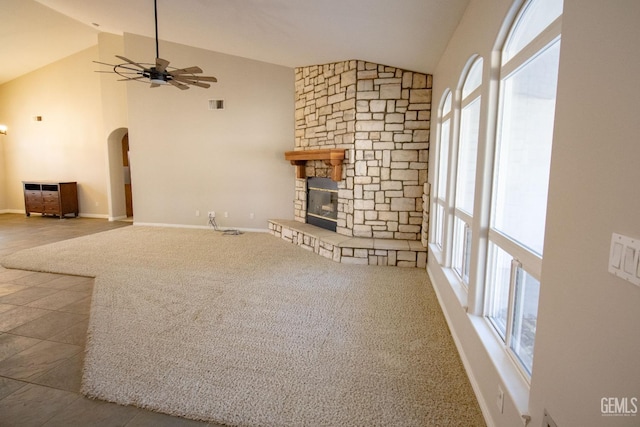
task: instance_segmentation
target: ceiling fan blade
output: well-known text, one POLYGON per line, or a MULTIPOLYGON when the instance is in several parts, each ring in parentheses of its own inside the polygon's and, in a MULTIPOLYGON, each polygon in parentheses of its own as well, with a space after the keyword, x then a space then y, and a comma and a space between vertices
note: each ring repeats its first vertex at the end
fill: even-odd
POLYGON ((143 76, 139 76, 141 77, 133 77, 121 79, 116 80, 119 81, 126 81, 135 80, 139 80, 145 77, 143 76))
MULTIPOLYGON (((123 77, 127 77, 129 75, 133 76, 136 75, 140 76, 140 73, 134 72, 120 72, 118 73, 114 71, 108 71, 98 70, 93 71, 97 73, 102 73, 117 74, 123 77)), ((139 78, 137 77, 131 77, 134 78, 139 78)))
POLYGON ((207 83, 203 83, 193 80, 181 78, 175 78, 174 80, 188 84, 204 88, 209 88, 210 86, 211 85, 207 83))
POLYGON ((170 74, 174 75, 185 74, 192 74, 201 73, 203 72, 201 68, 196 66, 192 66, 194 67, 189 67, 181 69, 171 71, 170 74))
POLYGON ((171 74, 173 78, 179 80, 186 79, 194 81, 204 81, 217 82, 217 78, 210 76, 200 76, 190 75, 186 76, 180 75, 174 76, 172 72, 171 74))
POLYGON ((189 88, 188 85, 184 84, 181 83, 174 80, 168 80, 169 83, 174 86, 177 87, 182 90, 185 90, 189 88))
MULTIPOLYGON (((120 66, 115 66, 119 69, 124 69, 129 70, 136 73, 142 74, 142 71, 139 70, 134 68, 130 68, 123 65, 118 65, 120 66)), ((143 69, 143 71, 148 71, 145 69, 143 69)))
POLYGON ((114 55, 118 58, 133 65, 145 70, 146 68, 140 64, 137 63, 125 57, 117 55, 114 55))
POLYGON ((212 76, 197 76, 198 78, 198 80, 205 82, 214 82, 214 83, 218 81, 219 80, 212 76))
POLYGON ((203 88, 210 88, 211 85, 207 83, 205 83, 195 82, 190 84, 203 88))
POLYGON ((197 78, 190 76, 172 76, 174 80, 184 83, 185 83, 201 87, 208 88, 209 88, 211 84, 199 82, 197 78))
POLYGON ((160 58, 156 58, 156 70, 161 73, 165 71, 170 62, 164 59, 160 58))
POLYGON ((105 63, 106 62, 95 61, 91 61, 98 64, 105 65, 112 67, 116 65, 113 64, 105 63))
MULTIPOLYGON (((106 65, 114 68, 130 70, 131 72, 140 73, 142 72, 139 69, 133 68, 128 67, 123 64, 110 64, 102 62, 96 61, 92 61, 95 63, 101 64, 102 65, 106 65)), ((138 65, 140 64, 135 64, 138 65)), ((147 69, 142 69, 145 70, 147 69)))

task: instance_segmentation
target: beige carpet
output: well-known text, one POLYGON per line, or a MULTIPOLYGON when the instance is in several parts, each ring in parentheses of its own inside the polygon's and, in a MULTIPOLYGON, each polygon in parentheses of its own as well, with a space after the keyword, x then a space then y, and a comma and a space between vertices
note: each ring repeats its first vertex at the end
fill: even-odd
POLYGON ((171 229, 133 226, 21 251, 2 260, 4 267, 96 277, 83 379, 83 393, 92 397, 191 418, 241 426, 481 426, 485 424, 424 269, 342 265, 323 258, 267 234, 256 233, 230 237, 208 230, 171 229))

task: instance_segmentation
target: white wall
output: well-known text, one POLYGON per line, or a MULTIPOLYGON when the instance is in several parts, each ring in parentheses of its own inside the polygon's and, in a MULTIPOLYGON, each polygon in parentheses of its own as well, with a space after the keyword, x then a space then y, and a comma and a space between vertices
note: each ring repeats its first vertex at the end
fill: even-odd
MULTIPOLYGON (((122 151, 121 141, 124 135, 128 133, 128 107, 126 93, 126 85, 119 81, 119 77, 111 73, 100 73, 101 99, 104 131, 103 135, 106 146, 108 169, 107 193, 108 197, 108 213, 110 219, 125 218, 126 213, 122 151)), ((122 55, 124 51, 124 37, 101 32, 98 36, 99 45, 99 61, 108 64, 117 64, 123 62, 114 55, 122 55)), ((105 65, 96 65, 96 69, 112 71, 112 68, 105 65)))
MULTIPOLYGON (((112 73, 99 73, 100 79, 101 91, 100 95, 101 99, 105 138, 114 130, 128 125, 128 110, 126 89, 126 85, 119 81, 120 77, 112 73)), ((106 33, 99 33, 98 38, 99 58, 95 59, 106 64, 117 64, 123 62, 114 55, 123 55, 124 51, 124 37, 106 33)), ((94 64, 95 70, 108 71, 112 71, 112 67, 100 64, 94 64)))
POLYGON ((97 46, 73 55, 11 81, 0 86, 0 108, 2 118, 11 131, 2 140, 5 161, 2 173, 6 181, 4 209, 15 211, 24 211, 24 200, 21 180, 78 181, 79 208, 82 215, 95 216, 105 216, 107 206, 105 148, 102 132, 102 113, 100 93, 100 79, 94 71, 97 66, 91 62, 99 57, 97 46), (42 116, 42 122, 33 121, 34 116, 42 116))
MULTIPOLYGON (((636 117, 640 94, 637 74, 640 64, 637 47, 640 40, 640 3, 634 0, 607 2, 599 0, 565 0, 558 94, 550 182, 536 345, 530 393, 520 393, 526 383, 506 367, 510 362, 507 357, 489 357, 489 353, 500 354, 499 347, 484 330, 482 317, 469 315, 463 309, 464 299, 448 283, 445 272, 430 254, 428 270, 490 424, 507 427, 524 425, 519 413, 531 414, 530 426, 540 427, 545 407, 559 426, 622 426, 639 425, 640 417, 602 417, 600 404, 603 397, 640 398, 640 333, 640 288, 606 273, 612 232, 640 238, 638 218, 640 203, 634 186, 640 179, 637 161, 640 157, 640 122, 636 117), (508 386, 503 415, 495 405, 498 385, 508 386)), ((485 76, 489 73, 491 51, 500 33, 503 20, 512 10, 513 0, 473 0, 434 73, 434 105, 439 102, 446 87, 455 88, 464 65, 472 54, 480 54, 485 60, 485 76)), ((490 98, 489 85, 484 85, 483 102, 490 98)), ((433 142, 437 138, 434 125, 431 135, 433 142)), ((485 102, 483 118, 487 117, 485 102)))
MULTIPOLYGON (((160 41, 160 54, 178 68, 197 65, 204 70, 203 75, 214 75, 219 80, 209 89, 194 87, 184 91, 171 86, 154 88, 139 82, 127 82, 129 118, 129 134, 135 223, 164 223, 194 226, 207 226, 207 211, 216 211, 219 225, 255 229, 267 229, 267 218, 293 218, 294 170, 284 159, 284 152, 294 148, 294 69, 160 41), (224 99, 225 110, 212 111, 208 109, 208 99, 224 99), (223 212, 228 212, 228 218, 223 218, 223 212)), ((153 39, 125 34, 125 53, 128 58, 147 62, 153 60, 155 49, 153 39)))
POLYGON ((545 406, 559 426, 640 426, 640 413, 633 417, 601 417, 600 401, 603 397, 640 398, 640 288, 607 273, 611 234, 615 232, 640 239, 640 200, 637 186, 640 181, 640 154, 638 108, 640 104, 640 86, 638 82, 640 30, 640 3, 635 0, 604 2, 600 0, 565 0, 559 82, 549 195, 544 261, 531 402, 532 413, 537 416, 545 406))

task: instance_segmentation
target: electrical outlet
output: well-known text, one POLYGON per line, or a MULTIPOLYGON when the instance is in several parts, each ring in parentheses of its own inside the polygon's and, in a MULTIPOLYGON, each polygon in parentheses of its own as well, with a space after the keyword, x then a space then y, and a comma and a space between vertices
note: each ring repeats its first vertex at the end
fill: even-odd
POLYGON ((229 217, 229 215, 227 211, 224 212, 224 217, 227 218, 229 217))
POLYGON ((195 211, 195 216, 198 217, 200 216, 200 211, 198 210, 195 211))
POLYGON ((500 385, 498 387, 498 391, 497 396, 496 403, 500 413, 503 413, 504 403, 504 393, 500 385))
POLYGON ((209 211, 208 213, 208 217, 211 218, 215 218, 215 211, 209 211))

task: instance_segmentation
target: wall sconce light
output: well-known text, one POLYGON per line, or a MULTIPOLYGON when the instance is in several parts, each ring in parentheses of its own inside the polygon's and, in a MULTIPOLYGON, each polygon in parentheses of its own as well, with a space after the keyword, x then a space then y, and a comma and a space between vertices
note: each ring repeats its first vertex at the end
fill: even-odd
POLYGON ((0 124, 0 134, 2 135, 6 135, 7 133, 7 126, 5 125, 0 124))

